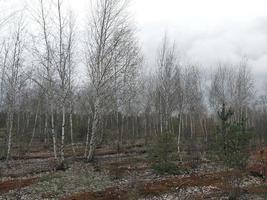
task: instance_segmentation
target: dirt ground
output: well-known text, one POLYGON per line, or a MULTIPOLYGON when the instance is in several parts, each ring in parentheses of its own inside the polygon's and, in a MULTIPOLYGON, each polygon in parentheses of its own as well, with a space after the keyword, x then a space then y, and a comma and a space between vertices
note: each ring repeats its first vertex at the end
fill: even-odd
POLYGON ((97 149, 95 162, 91 163, 87 163, 83 158, 83 147, 78 148, 74 158, 70 148, 66 149, 67 158, 66 160, 68 168, 64 171, 56 170, 57 164, 53 158, 52 153, 44 149, 34 149, 26 155, 14 159, 7 163, 3 161, 0 162, 0 172, 1 176, 0 189, 0 199, 48 199, 71 200, 111 200, 138 199, 142 200, 165 199, 228 199, 232 195, 238 196, 239 199, 267 199, 267 184, 265 180, 267 163, 267 149, 262 149, 252 152, 247 169, 243 172, 226 168, 217 163, 214 163, 206 159, 199 160, 197 166, 193 166, 189 161, 177 162, 177 167, 182 167, 187 169, 185 173, 178 175, 157 175, 151 168, 151 164, 147 159, 145 145, 141 144, 136 144, 122 148, 119 153, 114 149, 105 146, 97 149))

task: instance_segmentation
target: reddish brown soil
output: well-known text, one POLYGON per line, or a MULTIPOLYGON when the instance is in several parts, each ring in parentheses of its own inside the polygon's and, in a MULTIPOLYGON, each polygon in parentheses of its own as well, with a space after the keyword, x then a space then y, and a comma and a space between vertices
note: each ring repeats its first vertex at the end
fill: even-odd
POLYGON ((128 190, 124 189, 119 189, 116 187, 109 188, 103 191, 99 192, 91 192, 79 193, 72 196, 63 198, 62 200, 86 200, 84 199, 93 200, 115 200, 132 199, 133 195, 137 194, 143 196, 154 195, 158 195, 164 193, 169 192, 176 188, 181 188, 197 186, 202 186, 219 185, 223 181, 222 179, 228 176, 237 176, 242 175, 236 171, 231 171, 229 172, 222 172, 199 175, 194 175, 187 177, 177 177, 167 178, 163 180, 157 180, 148 182, 144 182, 140 181, 137 185, 136 191, 132 188, 128 188, 128 190))
POLYGON ((38 178, 31 178, 27 179, 20 179, 4 181, 0 183, 0 194, 2 194, 10 191, 11 190, 18 189, 29 186, 38 182, 38 178))
MULTIPOLYGON (((172 177, 148 181, 139 180, 136 184, 136 188, 134 190, 130 185, 125 185, 124 188, 112 187, 99 192, 81 192, 68 197, 63 198, 62 200, 81 200, 85 199, 100 200, 120 200, 133 199, 133 195, 148 196, 153 196, 158 195, 176 190, 180 188, 193 187, 214 186, 220 189, 221 192, 228 192, 234 189, 227 185, 227 178, 231 179, 231 177, 240 177, 243 175, 238 171, 222 171, 222 172, 199 174, 192 175, 184 177, 172 177)), ((248 170, 250 173, 262 176, 267 175, 267 148, 253 152, 250 158, 250 163, 248 166, 248 170)), ((128 161, 126 162, 109 163, 107 167, 111 173, 117 173, 117 170, 122 173, 126 171, 142 171, 149 168, 149 163, 143 161, 134 163, 134 165, 128 161)), ((0 184, 0 195, 11 190, 25 187, 33 184, 37 182, 39 178, 29 178, 31 179, 5 181, 0 184)), ((251 194, 267 194, 267 187, 251 187, 247 188, 243 188, 240 192, 251 194)), ((38 158, 53 157, 53 155, 47 151, 41 150, 32 152, 28 156, 31 158, 38 158)), ((117 153, 117 151, 107 147, 97 148, 96 154, 97 156, 108 155, 112 155, 117 153)), ((141 146, 133 146, 134 149, 121 149, 120 152, 123 153, 135 152, 140 153, 140 149, 136 149, 135 147, 143 147, 141 146)), ((183 163, 179 165, 185 168, 192 168, 190 162, 186 163, 183 163)), ((76 149, 77 155, 81 156, 84 152, 83 148, 76 149)), ((71 147, 66 150, 66 156, 72 156, 71 147)), ((194 198, 195 199, 203 199, 202 195, 194 198)), ((219 191, 214 191, 213 195, 217 195, 219 191)))
POLYGON ((266 177, 267 175, 267 148, 263 148, 259 150, 252 153, 251 158, 250 156, 250 161, 248 165, 248 170, 251 174, 266 177))
POLYGON ((181 188, 199 186, 211 186, 218 185, 218 187, 220 183, 224 182, 225 178, 235 176, 241 176, 241 173, 237 171, 227 171, 225 172, 209 173, 201 175, 192 175, 188 177, 178 178, 175 177, 155 182, 151 182, 143 184, 143 185, 140 189, 140 193, 144 195, 158 195, 169 191, 175 188, 181 188))
POLYGON ((119 189, 117 187, 113 187, 111 188, 107 188, 106 190, 98 192, 89 192, 79 193, 74 195, 70 197, 63 198, 60 200, 124 200, 129 199, 129 192, 125 190, 119 189))
MULTIPOLYGON (((126 153, 124 154, 131 153, 141 153, 145 151, 142 148, 141 150, 139 149, 143 147, 143 144, 139 144, 135 145, 132 145, 125 147, 119 149, 119 152, 116 148, 108 147, 109 146, 97 147, 95 155, 97 156, 101 156, 114 155, 118 153, 126 153)), ((37 147, 32 147, 30 151, 31 152, 29 152, 22 156, 14 156, 11 158, 16 159, 45 159, 52 158, 54 157, 53 152, 49 151, 48 149, 37 147)), ((84 147, 79 147, 75 149, 76 153, 77 154, 74 155, 79 157, 84 155, 84 147)), ((65 156, 68 157, 72 157, 73 155, 72 148, 70 147, 65 147, 65 156)))
POLYGON ((267 194, 267 187, 265 186, 260 186, 256 187, 249 187, 244 189, 244 192, 251 194, 267 194))

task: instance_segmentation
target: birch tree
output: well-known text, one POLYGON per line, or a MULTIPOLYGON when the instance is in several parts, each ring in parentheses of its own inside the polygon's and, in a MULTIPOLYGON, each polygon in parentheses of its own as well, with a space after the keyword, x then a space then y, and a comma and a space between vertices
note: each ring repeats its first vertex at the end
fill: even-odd
POLYGON ((224 104, 228 105, 232 105, 233 103, 234 91, 235 79, 235 75, 234 68, 230 65, 219 63, 217 67, 211 76, 211 85, 209 93, 209 100, 210 104, 215 111, 219 110, 220 107, 224 104))
POLYGON ((235 113, 235 117, 238 122, 245 108, 247 104, 248 105, 251 100, 254 93, 254 82, 252 74, 246 60, 242 60, 239 64, 224 64, 220 63, 213 74, 212 74, 210 91, 209 94, 210 98, 209 98, 211 106, 217 111, 223 104, 230 106, 234 109, 235 113))
MULTIPOLYGON (((127 78, 126 74, 130 74, 135 71, 137 64, 135 59, 138 55, 138 49, 136 45, 136 40, 132 26, 129 19, 127 11, 127 2, 123 0, 97 0, 93 6, 92 15, 88 28, 88 38, 86 52, 86 64, 88 69, 90 80, 94 89, 94 111, 92 119, 92 130, 89 147, 89 152, 87 158, 88 162, 93 159, 96 146, 96 142, 99 132, 99 124, 106 98, 110 93, 114 91, 114 80, 119 80, 122 76, 127 78), (133 55, 130 60, 128 55, 133 55)), ((116 82, 115 88, 119 88, 120 83, 116 82)))
POLYGON ((192 140, 195 133, 195 124, 198 120, 204 110, 203 95, 202 80, 201 73, 198 67, 194 65, 188 65, 185 70, 184 78, 185 84, 184 82, 185 100, 185 104, 187 113, 189 117, 190 136, 192 140))
POLYGON ((40 32, 36 38, 41 40, 34 41, 33 54, 37 61, 36 65, 41 67, 37 67, 37 72, 34 77, 32 77, 35 83, 36 83, 42 88, 46 95, 46 100, 49 108, 47 112, 50 112, 50 117, 51 133, 52 137, 53 145, 54 158, 57 159, 57 147, 56 142, 55 121, 54 117, 55 103, 55 72, 56 68, 53 64, 53 52, 54 54, 52 42, 53 40, 51 32, 51 18, 48 17, 48 6, 51 1, 49 1, 46 5, 43 0, 39 0, 39 6, 37 10, 35 19, 40 28, 40 32))
POLYGON ((7 47, 4 54, 5 56, 5 73, 3 78, 6 92, 5 98, 7 113, 7 130, 8 134, 7 145, 7 151, 6 160, 9 160, 11 151, 13 130, 14 118, 15 107, 18 96, 20 89, 24 86, 27 79, 24 72, 23 65, 24 64, 23 55, 25 49, 24 36, 24 30, 23 21, 19 20, 15 27, 15 31, 13 32, 11 37, 7 39, 7 47))
MULTIPOLYGON (((63 15, 62 5, 63 1, 57 0, 57 5, 56 3, 57 9, 58 21, 56 24, 57 30, 58 30, 54 36, 56 40, 55 46, 56 46, 54 58, 54 64, 55 64, 59 79, 59 101, 61 109, 62 118, 61 131, 61 149, 60 147, 61 162, 65 161, 64 160, 64 151, 65 137, 66 115, 66 104, 74 102, 69 98, 70 102, 67 102, 68 97, 72 97, 72 84, 73 66, 74 68, 73 61, 73 56, 74 34, 74 23, 71 14, 69 14, 69 18, 63 15)), ((70 115, 71 131, 72 136, 72 114, 70 115)), ((72 145, 73 148, 73 142, 72 145)))
POLYGON ((235 81, 234 96, 234 106, 236 110, 237 115, 237 121, 241 122, 242 118, 247 119, 248 115, 248 110, 249 104, 250 104, 254 94, 254 81, 250 67, 249 67, 246 59, 244 59, 235 67, 237 68, 235 81))
POLYGON ((167 35, 165 35, 159 49, 157 58, 158 74, 158 86, 159 98, 160 122, 161 132, 166 130, 170 130, 170 122, 171 116, 174 111, 177 107, 179 100, 179 95, 181 91, 180 74, 181 70, 179 67, 177 51, 174 43, 170 44, 168 40, 167 35))
MULTIPOLYGON (((57 159, 57 150, 56 139, 54 114, 56 105, 59 105, 61 112, 61 135, 60 158, 62 163, 64 160, 65 128, 66 124, 66 107, 68 102, 70 106, 72 106, 73 88, 72 84, 73 78, 72 79, 74 63, 73 62, 74 29, 74 22, 71 13, 68 14, 64 12, 63 5, 63 1, 59 0, 55 1, 49 1, 45 3, 43 0, 39 0, 40 9, 36 12, 38 16, 35 18, 41 29, 41 40, 37 41, 37 45, 42 45, 42 48, 35 48, 34 53, 37 57, 41 66, 38 70, 38 77, 33 80, 45 91, 47 99, 50 105, 51 127, 51 133, 53 140, 54 157, 57 159)), ((72 113, 70 116, 70 122, 72 122, 72 113)), ((69 112, 73 112, 71 108, 69 112)))

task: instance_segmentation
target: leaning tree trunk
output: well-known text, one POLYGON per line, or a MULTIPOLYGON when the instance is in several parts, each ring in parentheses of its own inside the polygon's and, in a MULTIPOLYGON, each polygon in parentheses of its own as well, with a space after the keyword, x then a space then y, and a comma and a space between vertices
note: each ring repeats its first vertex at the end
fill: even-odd
POLYGON ((100 102, 99 97, 97 97, 95 103, 95 108, 93 116, 92 127, 91 137, 89 147, 89 152, 87 158, 88 161, 92 161, 95 152, 96 146, 98 130, 98 127, 100 111, 100 102))

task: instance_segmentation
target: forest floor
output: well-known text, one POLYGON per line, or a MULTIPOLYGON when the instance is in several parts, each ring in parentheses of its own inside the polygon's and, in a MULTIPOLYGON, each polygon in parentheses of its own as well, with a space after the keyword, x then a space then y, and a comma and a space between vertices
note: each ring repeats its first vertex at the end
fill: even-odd
POLYGON ((189 161, 180 162, 176 162, 177 166, 186 170, 182 173, 178 175, 156 174, 151 168, 151 162, 148 162, 145 145, 141 144, 135 144, 120 149, 119 154, 116 149, 105 146, 97 149, 95 162, 91 163, 86 163, 83 158, 84 151, 83 148, 77 148, 75 159, 72 155, 71 148, 66 148, 66 161, 68 168, 65 170, 57 170, 57 164, 53 158, 53 153, 41 148, 36 148, 22 157, 16 157, 7 163, 3 161, 0 162, 0 172, 1 176, 0 187, 0 199, 22 199, 26 200, 33 199, 86 200, 111 200, 138 199, 142 200, 171 199, 229 199, 229 196, 234 195, 239 197, 239 199, 267 199, 267 183, 263 178, 266 174, 267 152, 267 148, 251 152, 249 163, 246 171, 240 171, 226 168, 218 164, 203 158, 197 161, 197 164, 189 161))

